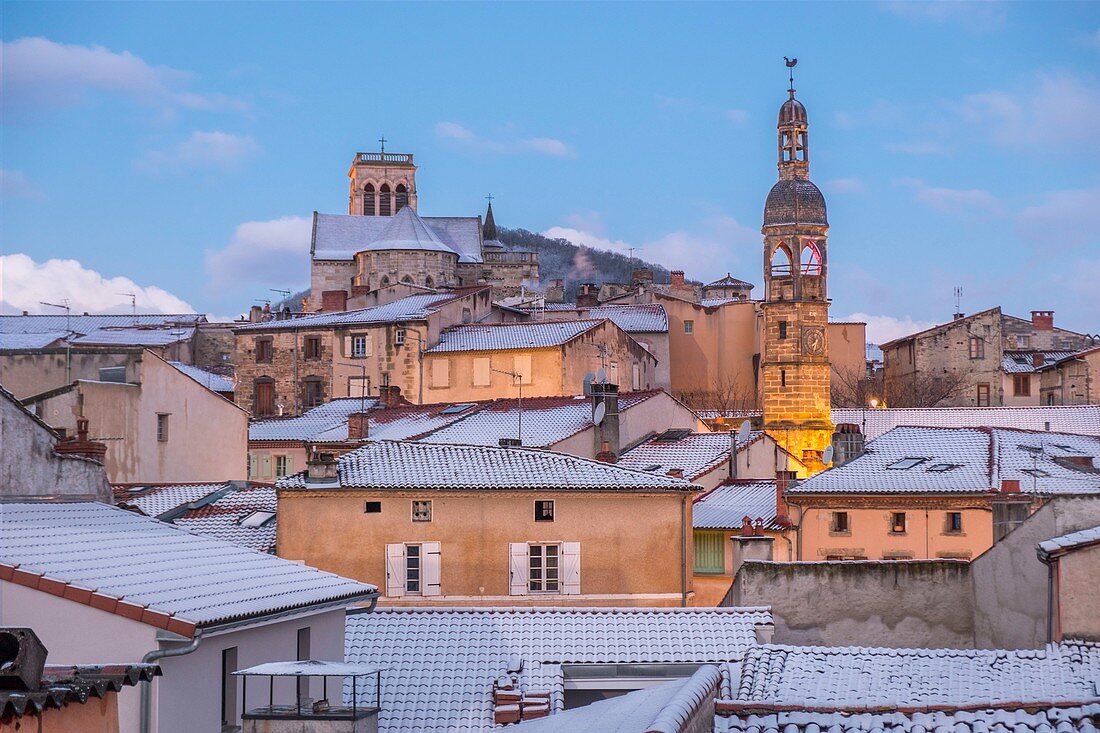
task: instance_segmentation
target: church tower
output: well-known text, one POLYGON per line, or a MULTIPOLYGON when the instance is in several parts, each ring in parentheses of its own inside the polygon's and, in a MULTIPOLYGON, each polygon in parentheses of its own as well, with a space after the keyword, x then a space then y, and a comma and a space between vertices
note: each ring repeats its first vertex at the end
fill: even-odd
POLYGON ((349 215, 392 216, 407 205, 415 212, 418 208, 415 181, 416 168, 412 154, 388 153, 384 150, 385 138, 382 137, 380 152, 357 152, 348 173, 350 181, 349 215))
POLYGON ((809 179, 808 121, 805 106, 795 98, 792 75, 789 97, 780 108, 777 128, 778 180, 767 196, 762 230, 765 295, 762 306, 764 321, 761 373, 764 428, 778 443, 806 463, 812 474, 822 469, 821 454, 831 441, 830 365, 828 356, 827 241, 828 224, 823 194, 809 179))

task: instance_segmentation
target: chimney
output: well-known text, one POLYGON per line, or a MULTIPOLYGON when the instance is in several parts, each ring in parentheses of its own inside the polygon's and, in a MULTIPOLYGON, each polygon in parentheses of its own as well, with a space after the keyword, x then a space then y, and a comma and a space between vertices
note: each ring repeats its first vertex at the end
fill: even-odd
POLYGON ((344 290, 328 290, 322 292, 322 299, 321 310, 324 312, 340 312, 347 310, 347 301, 348 293, 344 290))
POLYGON ((965 314, 960 312, 957 312, 953 314, 953 320, 960 320, 964 318, 965 318, 965 314))
POLYGON ((559 278, 551 280, 545 294, 545 302, 550 303, 560 303, 564 302, 565 296, 565 286, 564 279, 559 278))
POLYGON ((38 691, 42 686, 42 676, 48 652, 32 628, 10 627, 0 628, 0 689, 8 691, 17 690, 38 691))
POLYGON ((791 526, 789 515, 789 508, 785 499, 785 491, 795 483, 797 477, 797 473, 793 471, 776 471, 776 515, 777 523, 787 527, 791 526))
POLYGON ((674 289, 682 289, 686 287, 684 270, 675 270, 670 272, 671 286, 674 289))
POLYGON ((81 416, 77 421, 77 435, 68 437, 54 446, 55 453, 66 455, 75 455, 93 460, 104 464, 107 447, 105 443, 90 440, 88 435, 89 421, 81 416))
POLYGON ((400 386, 392 385, 384 385, 379 387, 379 403, 382 408, 387 409, 391 409, 396 408, 408 403, 402 398, 400 386))
POLYGON ((653 282, 653 273, 651 269, 645 268, 632 270, 632 283, 636 285, 653 282))
POLYGON ((731 568, 731 576, 735 579, 745 560, 773 561, 773 547, 774 537, 762 534, 742 534, 732 536, 733 548, 731 568))
MULTIPOLYGON (((369 294, 371 291, 370 287, 365 285, 352 285, 350 296, 352 298, 357 298, 369 294)), ((346 308, 346 302, 345 304, 345 310, 346 308)))
POLYGON ((348 419, 348 441, 362 441, 368 439, 369 425, 368 415, 362 412, 350 413, 348 419))
POLYGON ((518 438, 498 438, 498 447, 504 448, 521 447, 523 442, 518 438))
POLYGON ((338 482, 338 463, 332 454, 326 453, 320 453, 307 462, 307 469, 306 484, 330 484, 338 482))
POLYGON ((865 440, 858 425, 851 423, 841 423, 836 425, 836 430, 831 438, 834 451, 832 467, 840 466, 861 455, 865 449, 865 440))
POLYGON ((1015 479, 1003 479, 1001 483, 1001 493, 1020 493, 1020 481, 1015 479))
POLYGON ((599 305, 598 296, 598 287, 593 283, 582 283, 576 299, 576 305, 579 307, 595 307, 599 305))
POLYGON ((262 316, 263 312, 262 308, 258 305, 254 305, 250 307, 249 316, 249 321, 252 323, 258 323, 262 321, 262 316))
POLYGON ((1031 310, 1033 328, 1036 330, 1053 330, 1054 326, 1054 311, 1050 310, 1031 310))
POLYGON ((593 382, 591 386, 594 448, 596 453, 606 450, 618 457, 621 451, 619 417, 619 406, 618 385, 609 383, 601 383, 593 382), (604 415, 599 424, 595 424, 596 411, 601 403, 604 407, 604 415))
POLYGON ((673 468, 666 471, 666 476, 674 478, 683 479, 684 475, 683 469, 679 468, 673 468))
POLYGON ((610 443, 607 441, 602 441, 601 450, 595 455, 595 460, 612 464, 617 463, 618 458, 615 453, 610 450, 610 443))
POLYGON ((1045 365, 1045 355, 1041 352, 1033 352, 1032 357, 1032 365, 1035 369, 1041 367, 1045 365))

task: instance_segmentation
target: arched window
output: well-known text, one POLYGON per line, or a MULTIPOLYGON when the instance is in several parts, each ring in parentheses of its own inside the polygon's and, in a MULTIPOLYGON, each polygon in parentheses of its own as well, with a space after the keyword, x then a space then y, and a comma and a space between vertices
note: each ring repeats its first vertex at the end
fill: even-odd
POLYGON ((390 284, 390 280, 388 276, 383 276, 381 280, 381 286, 387 286, 390 284))
POLYGON ((363 215, 373 216, 376 212, 375 197, 375 186, 369 183, 364 187, 362 210, 363 215))
POLYGON ((413 284, 413 279, 410 275, 406 275, 402 278, 402 282, 408 284, 413 284))
POLYGON ((425 286, 430 288, 434 287, 434 282, 431 276, 426 276, 425 279, 424 284, 425 286))
POLYGON ((388 184, 382 184, 380 188, 379 199, 379 215, 384 216, 390 216, 392 212, 391 190, 388 184))
POLYGON ((408 205, 408 194, 406 186, 403 184, 397 184, 395 191, 395 213, 399 211, 403 208, 408 205))
POLYGON ((786 244, 780 244, 775 249, 771 258, 770 271, 771 276, 786 277, 792 275, 792 259, 790 250, 786 244))
POLYGON ((254 417, 260 417, 275 415, 275 384, 274 379, 264 376, 255 379, 253 385, 253 404, 252 411, 254 417))
POLYGON ((802 249, 800 261, 800 270, 801 274, 811 276, 820 276, 822 273, 822 261, 820 251, 815 240, 811 239, 804 239, 802 249))

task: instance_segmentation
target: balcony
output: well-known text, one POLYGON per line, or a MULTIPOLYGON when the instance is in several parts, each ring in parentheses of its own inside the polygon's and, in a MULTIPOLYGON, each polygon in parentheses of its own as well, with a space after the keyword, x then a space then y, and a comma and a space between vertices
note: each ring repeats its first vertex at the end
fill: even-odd
POLYGON ((389 163, 413 165, 413 154, 361 152, 356 153, 356 163, 389 163))
POLYGON ((263 664, 232 673, 242 677, 242 733, 301 733, 305 731, 320 733, 377 733, 381 686, 381 671, 362 665, 312 660, 291 662, 278 662, 263 664), (249 678, 266 677, 267 704, 248 709, 249 678), (276 678, 293 680, 294 691, 290 694, 285 684, 279 684, 279 698, 294 697, 293 701, 276 703, 276 678), (309 699, 310 679, 321 678, 322 697, 315 701, 309 699), (329 703, 329 678, 337 678, 332 686, 332 694, 341 704, 329 703), (342 700, 345 684, 349 691, 350 704, 344 704, 342 700))

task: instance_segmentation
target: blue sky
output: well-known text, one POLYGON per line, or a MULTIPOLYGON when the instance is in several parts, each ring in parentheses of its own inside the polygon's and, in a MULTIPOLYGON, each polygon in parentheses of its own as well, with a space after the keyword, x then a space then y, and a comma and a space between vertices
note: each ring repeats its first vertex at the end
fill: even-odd
POLYGON ((274 288, 298 289, 308 280, 308 219, 312 211, 346 212, 348 166, 355 150, 374 150, 383 133, 389 150, 416 153, 421 214, 477 215, 492 191, 498 224, 557 234, 596 246, 639 247, 638 254, 707 281, 731 273, 760 284, 762 203, 775 177, 775 114, 785 95, 784 55, 799 57, 795 83, 810 115, 811 176, 826 193, 830 215, 830 285, 834 317, 867 316, 878 339, 949 318, 957 285, 965 312, 1001 305, 1012 314, 1054 308, 1058 326, 1100 332, 1100 142, 1093 122, 1100 118, 1100 3, 501 4, 5 3, 3 10, 3 308, 38 310, 38 301, 69 298, 78 310, 127 310, 129 291, 149 310, 190 307, 219 316, 235 316, 274 288))

